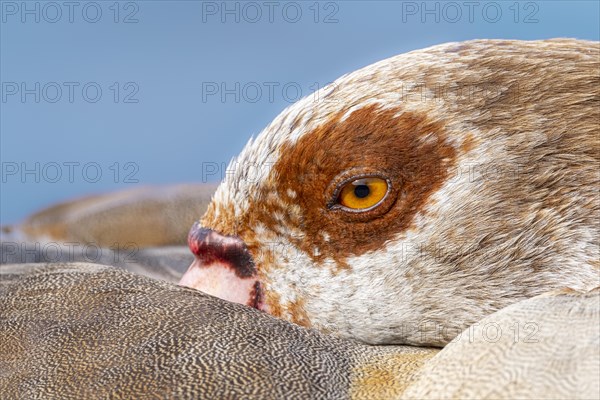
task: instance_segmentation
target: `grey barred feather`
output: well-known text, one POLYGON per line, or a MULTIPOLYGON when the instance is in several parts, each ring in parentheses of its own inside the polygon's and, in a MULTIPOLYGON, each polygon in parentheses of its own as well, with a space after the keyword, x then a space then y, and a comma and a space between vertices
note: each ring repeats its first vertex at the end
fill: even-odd
POLYGON ((0 292, 0 398, 5 399, 190 398, 226 399, 231 398, 278 399, 335 398, 389 398, 398 396, 418 369, 436 350, 402 346, 374 347, 332 337, 279 320, 254 309, 224 301, 197 291, 135 275, 110 267, 91 264, 50 264, 2 265, 0 292))

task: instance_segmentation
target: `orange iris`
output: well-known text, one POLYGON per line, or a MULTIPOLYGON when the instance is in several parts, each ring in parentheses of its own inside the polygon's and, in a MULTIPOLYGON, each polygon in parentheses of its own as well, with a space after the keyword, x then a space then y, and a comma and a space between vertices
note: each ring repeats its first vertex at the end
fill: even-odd
POLYGON ((370 208, 378 204, 385 196, 388 190, 388 184, 386 180, 375 177, 370 177, 366 178, 361 178, 347 183, 342 189, 338 198, 338 202, 345 207, 356 210, 361 210, 370 208))

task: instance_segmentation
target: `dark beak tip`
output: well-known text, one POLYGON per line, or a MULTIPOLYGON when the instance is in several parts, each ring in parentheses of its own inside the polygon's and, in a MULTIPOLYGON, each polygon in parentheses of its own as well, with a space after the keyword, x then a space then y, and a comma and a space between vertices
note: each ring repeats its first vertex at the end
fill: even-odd
POLYGON ((188 245, 192 253, 204 263, 209 264, 214 261, 218 261, 231 266, 238 276, 243 277, 250 277, 256 275, 256 269, 251 255, 244 241, 237 236, 229 235, 224 235, 209 228, 202 227, 199 222, 195 222, 188 235, 188 245))

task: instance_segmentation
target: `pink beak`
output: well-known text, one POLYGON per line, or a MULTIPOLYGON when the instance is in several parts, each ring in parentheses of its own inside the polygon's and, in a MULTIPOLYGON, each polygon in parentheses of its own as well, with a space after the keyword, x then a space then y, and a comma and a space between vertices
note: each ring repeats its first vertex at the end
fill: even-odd
POLYGON ((188 245, 196 257, 178 284, 196 289, 228 301, 244 304, 259 309, 264 309, 262 288, 257 276, 256 268, 246 245, 239 237, 222 235, 215 231, 202 227, 196 222, 192 227, 188 236, 188 245))

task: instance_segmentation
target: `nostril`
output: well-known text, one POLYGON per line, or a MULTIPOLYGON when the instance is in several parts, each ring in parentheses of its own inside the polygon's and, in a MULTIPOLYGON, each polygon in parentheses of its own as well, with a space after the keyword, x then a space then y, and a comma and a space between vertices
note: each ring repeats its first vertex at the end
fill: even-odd
POLYGON ((201 227, 199 223, 195 222, 188 234, 188 245, 192 253, 198 256, 201 250, 200 245, 204 240, 210 230, 201 227))
POLYGON ((250 277, 255 275, 256 271, 254 263, 245 243, 238 236, 223 235, 211 229, 202 227, 197 221, 192 227, 188 235, 188 244, 191 251, 202 264, 207 265, 218 262, 228 265, 235 271, 236 275, 242 278, 250 277))

